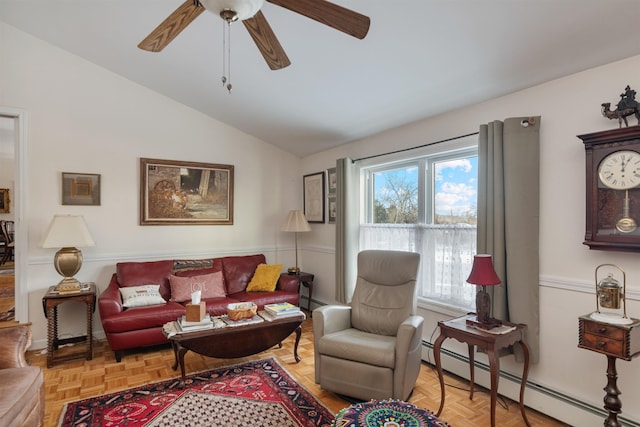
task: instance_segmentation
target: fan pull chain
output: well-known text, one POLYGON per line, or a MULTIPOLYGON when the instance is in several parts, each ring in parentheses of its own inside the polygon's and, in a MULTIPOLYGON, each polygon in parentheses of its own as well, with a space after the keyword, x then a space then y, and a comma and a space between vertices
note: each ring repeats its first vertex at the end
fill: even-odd
POLYGON ((225 20, 223 24, 223 75, 221 79, 223 86, 231 93, 232 89, 230 64, 231 60, 230 55, 231 46, 231 42, 230 27, 231 21, 225 20))

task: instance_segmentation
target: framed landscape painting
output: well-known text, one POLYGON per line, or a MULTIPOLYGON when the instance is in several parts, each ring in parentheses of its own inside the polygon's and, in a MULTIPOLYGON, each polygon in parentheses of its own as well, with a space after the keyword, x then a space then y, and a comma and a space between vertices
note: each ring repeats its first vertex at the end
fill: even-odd
POLYGON ((325 174, 323 171, 318 173, 310 174, 303 177, 304 210, 304 212, 307 221, 311 223, 324 223, 325 208, 324 204, 325 178, 325 174))
POLYGON ((233 225, 233 193, 234 165, 140 158, 140 225, 233 225))

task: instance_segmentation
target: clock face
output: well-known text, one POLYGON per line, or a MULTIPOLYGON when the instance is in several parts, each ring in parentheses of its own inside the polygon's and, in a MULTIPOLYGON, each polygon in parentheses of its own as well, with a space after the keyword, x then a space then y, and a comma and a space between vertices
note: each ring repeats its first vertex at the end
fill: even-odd
POLYGON ((628 150, 621 150, 610 154, 603 159, 598 168, 598 174, 601 182, 607 187, 617 190, 624 190, 634 188, 640 184, 640 153, 628 150))

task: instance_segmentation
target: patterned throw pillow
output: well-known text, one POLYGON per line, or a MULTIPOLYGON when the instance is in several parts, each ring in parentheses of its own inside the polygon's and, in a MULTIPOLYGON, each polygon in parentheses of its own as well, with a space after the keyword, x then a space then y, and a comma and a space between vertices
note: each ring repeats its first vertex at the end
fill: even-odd
POLYGON ((191 301, 191 293, 197 291, 201 291, 201 297, 203 300, 211 298, 222 298, 226 296, 222 270, 209 274, 185 277, 172 275, 169 276, 171 291, 171 297, 170 301, 181 302, 191 301))
POLYGON ((160 285, 143 285, 141 286, 120 287, 120 291, 123 301, 123 306, 127 308, 148 306, 153 305, 165 304, 166 302, 162 297, 159 292, 160 285))
POLYGON ((272 265, 264 264, 259 264, 246 290, 247 292, 264 291, 273 292, 275 289, 282 270, 282 264, 276 264, 272 265))

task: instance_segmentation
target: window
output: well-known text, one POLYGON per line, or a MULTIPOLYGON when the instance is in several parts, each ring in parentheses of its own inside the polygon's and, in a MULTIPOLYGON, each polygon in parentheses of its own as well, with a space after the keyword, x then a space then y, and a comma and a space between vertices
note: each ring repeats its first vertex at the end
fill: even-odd
POLYGON ((466 283, 476 249, 477 191, 477 137, 443 150, 422 153, 418 156, 373 164, 361 165, 364 209, 360 230, 360 249, 385 249, 415 251, 421 254, 421 270, 418 282, 418 296, 439 302, 467 309, 474 309, 476 286, 466 283))

